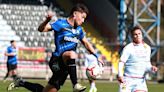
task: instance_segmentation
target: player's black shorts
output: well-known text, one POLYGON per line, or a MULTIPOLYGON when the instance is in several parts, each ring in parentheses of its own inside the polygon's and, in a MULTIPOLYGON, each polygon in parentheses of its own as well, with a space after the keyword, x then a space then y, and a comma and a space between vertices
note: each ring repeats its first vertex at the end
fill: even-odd
POLYGON ((9 71, 13 70, 17 68, 17 64, 11 64, 7 63, 7 70, 9 71))
POLYGON ((63 85, 68 75, 68 69, 67 65, 63 62, 62 57, 63 56, 57 57, 52 56, 49 63, 50 68, 53 73, 53 74, 48 83, 51 85, 52 85, 58 90, 59 90, 61 85, 63 85), (59 69, 55 67, 54 69, 54 66, 59 66, 59 69))

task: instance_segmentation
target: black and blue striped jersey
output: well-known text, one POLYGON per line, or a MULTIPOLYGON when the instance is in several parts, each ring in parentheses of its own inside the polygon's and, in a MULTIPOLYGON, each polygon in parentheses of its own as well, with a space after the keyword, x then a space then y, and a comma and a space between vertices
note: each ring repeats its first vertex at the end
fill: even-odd
MULTIPOLYGON (((9 64, 17 64, 17 55, 16 54, 13 56, 8 56, 7 61, 9 64)), ((7 46, 7 53, 10 53, 8 54, 13 53, 17 53, 16 47, 15 49, 13 46, 9 46, 8 48, 7 46)))
POLYGON ((79 26, 75 28, 72 28, 74 27, 70 25, 66 19, 58 19, 58 20, 52 23, 51 24, 52 29, 54 32, 54 41, 56 48, 54 52, 53 51, 53 56, 60 56, 63 52, 71 50, 75 51, 78 43, 80 39, 80 41, 81 41, 85 35, 81 26, 79 26))

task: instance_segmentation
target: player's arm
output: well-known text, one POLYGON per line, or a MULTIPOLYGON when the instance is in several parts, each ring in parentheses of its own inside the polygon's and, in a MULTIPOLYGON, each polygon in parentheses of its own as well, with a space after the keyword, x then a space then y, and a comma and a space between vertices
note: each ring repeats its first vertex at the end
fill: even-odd
POLYGON ((45 20, 39 25, 38 30, 40 32, 47 32, 52 30, 51 25, 49 23, 52 17, 53 17, 53 13, 52 12, 48 12, 45 20))
POLYGON ((153 72, 157 72, 158 68, 156 66, 152 66, 151 69, 153 72))
MULTIPOLYGON (((157 71, 159 69, 157 67, 151 64, 151 58, 148 62, 147 66, 148 68, 148 72, 149 72, 153 73, 157 71)), ((149 54, 147 55, 151 56, 151 48, 149 46, 149 51, 148 52, 149 54)))
POLYGON ((130 51, 129 48, 131 47, 127 46, 125 47, 124 47, 121 55, 120 60, 118 64, 118 73, 117 80, 121 83, 123 83, 124 82, 123 77, 123 73, 124 71, 123 70, 124 66, 130 55, 130 51))
POLYGON ((158 69, 156 66, 152 65, 150 61, 148 61, 147 66, 147 71, 145 72, 148 72, 153 73, 157 71, 158 69))
POLYGON ((124 62, 122 61, 120 61, 118 65, 118 73, 117 80, 121 83, 123 83, 123 74, 124 62))
POLYGON ((81 42, 82 42, 82 43, 88 51, 92 54, 96 53, 95 49, 93 47, 89 41, 88 41, 86 37, 84 37, 81 42))
POLYGON ((82 43, 88 51, 96 57, 101 64, 104 64, 101 58, 102 57, 99 57, 92 45, 87 39, 88 38, 84 37, 83 38, 81 41, 82 43))
POLYGON ((5 52, 5 54, 4 52, 5 56, 15 56, 17 54, 13 52, 14 53, 9 53, 5 52))

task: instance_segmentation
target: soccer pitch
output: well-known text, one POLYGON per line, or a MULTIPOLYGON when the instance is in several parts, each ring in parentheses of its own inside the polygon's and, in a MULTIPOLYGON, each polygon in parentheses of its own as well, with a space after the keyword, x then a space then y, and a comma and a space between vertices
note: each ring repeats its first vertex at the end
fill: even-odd
MULTIPOLYGON (((109 82, 108 80, 104 81, 98 80, 97 82, 96 80, 96 85, 98 89, 98 92, 118 92, 118 86, 117 82, 109 82)), ((148 83, 148 86, 149 92, 164 92, 164 84, 150 83, 148 83)), ((70 80, 67 80, 64 85, 59 92, 72 92, 72 86, 70 80)), ((0 92, 7 92, 6 89, 7 85, 12 81, 6 81, 8 82, 3 83, 2 79, 0 82, 0 92)), ((43 85, 46 85, 47 81, 43 80, 36 80, 38 79, 33 80, 31 79, 29 80, 30 79, 26 80, 34 83, 39 83, 43 85)), ((9 92, 31 92, 29 91, 24 88, 19 88, 17 89, 16 89, 12 91, 9 92)), ((87 86, 87 90, 84 92, 88 92, 89 88, 88 80, 87 82, 86 80, 81 82, 82 84, 87 86)))

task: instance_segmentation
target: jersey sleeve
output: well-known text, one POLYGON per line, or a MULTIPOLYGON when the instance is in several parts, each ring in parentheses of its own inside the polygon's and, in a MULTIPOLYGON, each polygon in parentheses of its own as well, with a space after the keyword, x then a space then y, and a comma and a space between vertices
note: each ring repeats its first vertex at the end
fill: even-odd
MULTIPOLYGON (((149 58, 149 59, 147 62, 147 66, 146 70, 147 72, 151 72, 151 66, 152 68, 151 60, 150 60, 152 58, 149 58)), ((148 45, 148 50, 147 55, 149 55, 149 57, 151 57, 151 49, 148 45)))
POLYGON ((57 32, 61 30, 62 28, 62 23, 60 19, 56 21, 51 23, 50 24, 52 28, 52 30, 57 31, 57 32))
MULTIPOLYGON (((149 45, 148 48, 148 55, 151 57, 151 49, 149 45)), ((149 58, 149 62, 151 59, 151 58, 149 58)))
POLYGON ((125 63, 128 59, 130 55, 130 50, 129 46, 126 46, 126 48, 125 46, 121 55, 120 60, 121 61, 125 63))

